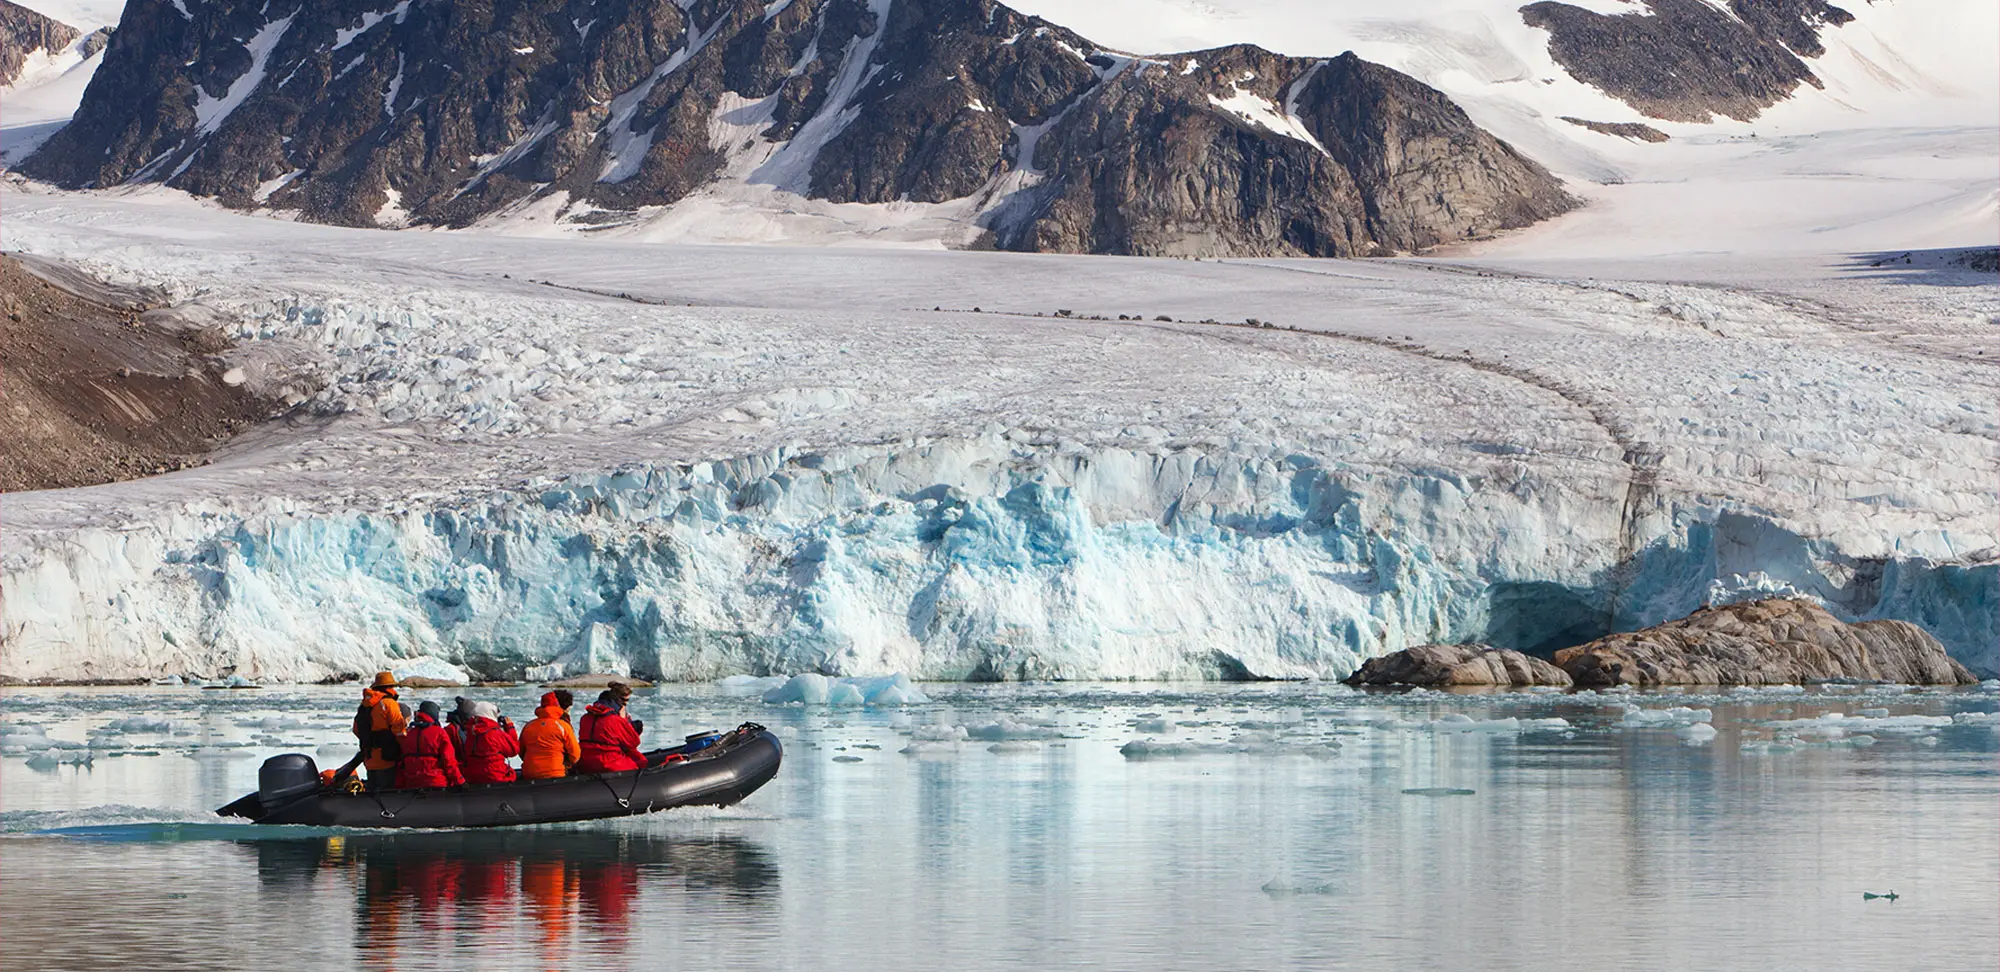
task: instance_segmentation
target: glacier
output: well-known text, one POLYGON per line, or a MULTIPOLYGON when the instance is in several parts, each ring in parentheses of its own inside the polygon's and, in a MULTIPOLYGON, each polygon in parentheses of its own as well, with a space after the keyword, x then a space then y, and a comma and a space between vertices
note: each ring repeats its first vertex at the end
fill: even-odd
POLYGON ((358 231, 221 213, 174 197, 54 194, 3 184, 11 244, 122 285, 151 287, 230 324, 241 357, 288 384, 293 366, 325 369, 326 385, 296 415, 229 445, 206 467, 125 483, 0 498, 0 680, 316 680, 390 669, 534 680, 587 671, 702 682, 731 675, 1023 679, 1330 678, 1413 642, 1474 640, 1539 651, 1681 616, 1701 605, 1778 594, 1813 598, 1846 619, 1899 618, 1925 626, 1971 667, 1991 674, 2000 660, 1995 431, 2000 379, 1980 355, 2000 305, 1992 284, 1862 272, 1795 257, 1530 267, 1402 261, 1160 261, 886 250, 671 246, 358 231))
POLYGON ((1775 593, 1810 595, 1850 618, 1897 617, 1922 623, 1963 659, 1992 670, 1997 568, 1933 564, 1919 558, 1861 561, 1744 513, 1662 497, 1633 556, 1621 563, 1618 508, 1536 482, 1475 483, 1454 475, 1362 476, 1310 455, 1105 452, 1056 456, 997 436, 914 448, 787 453, 573 479, 533 495, 503 492, 479 503, 396 513, 186 515, 136 528, 79 530, 30 567, 5 574, 7 676, 80 679, 230 671, 287 682, 346 678, 409 658, 442 659, 481 679, 549 678, 594 671, 689 682, 733 675, 905 673, 932 680, 1342 677, 1364 659, 1414 643, 1477 640, 1535 651, 1676 618, 1704 604, 1775 593))

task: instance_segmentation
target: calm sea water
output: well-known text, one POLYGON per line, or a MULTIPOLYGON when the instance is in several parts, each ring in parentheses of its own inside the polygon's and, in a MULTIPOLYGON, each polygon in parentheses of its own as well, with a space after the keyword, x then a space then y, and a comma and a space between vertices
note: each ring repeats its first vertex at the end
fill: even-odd
MULTIPOLYGON (((789 748, 780 777, 741 806, 581 826, 392 835, 241 825, 205 812, 252 789, 261 757, 286 750, 342 761, 353 690, 9 690, 0 694, 0 748, 29 750, 0 758, 0 960, 4 969, 1044 969, 1524 969, 1969 970, 2000 963, 1999 692, 1874 689, 1750 695, 1372 695, 1309 684, 925 686, 936 701, 889 710, 770 706, 704 686, 644 691, 637 707, 655 738, 754 719, 778 730, 789 748)), ((534 692, 479 692, 524 719, 534 692)))

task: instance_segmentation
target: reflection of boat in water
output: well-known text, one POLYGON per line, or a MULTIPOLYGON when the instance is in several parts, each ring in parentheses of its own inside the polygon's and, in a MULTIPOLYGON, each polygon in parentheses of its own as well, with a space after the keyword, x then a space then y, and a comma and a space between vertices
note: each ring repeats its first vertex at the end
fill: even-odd
POLYGON ((588 773, 553 779, 429 789, 396 789, 351 793, 323 784, 312 758, 294 753, 272 758, 261 768, 259 790, 217 810, 219 814, 249 818, 257 823, 376 828, 442 828, 485 827, 575 821, 634 815, 693 805, 727 806, 739 802, 774 777, 782 760, 782 747, 770 730, 748 723, 718 738, 655 754, 675 757, 659 765, 621 773, 588 773))
POLYGON ((667 837, 613 830, 535 828, 473 831, 364 833, 240 842, 256 854, 259 881, 268 895, 291 899, 342 884, 352 888, 356 907, 353 939, 364 967, 592 967, 590 951, 608 967, 631 967, 629 950, 654 927, 668 931, 689 921, 754 922, 775 904, 780 871, 761 845, 736 837, 667 837))

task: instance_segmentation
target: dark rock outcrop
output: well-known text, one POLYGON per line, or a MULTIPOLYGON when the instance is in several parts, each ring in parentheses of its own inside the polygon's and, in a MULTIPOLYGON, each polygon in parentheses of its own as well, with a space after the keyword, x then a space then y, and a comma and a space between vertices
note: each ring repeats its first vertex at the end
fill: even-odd
POLYGON ((1568 673, 1544 660, 1512 650, 1474 644, 1470 645, 1421 645, 1368 660, 1344 682, 1356 686, 1411 685, 1433 687, 1456 686, 1571 686, 1572 680, 1568 673))
POLYGON ((1939 641, 1917 626, 1901 621, 1842 622, 1811 601, 1770 599, 1703 609, 1683 619, 1635 632, 1617 634, 1555 653, 1554 660, 1582 687, 1677 685, 1753 685, 1800 684, 1838 680, 1878 681, 1911 684, 1974 684, 1977 680, 1963 665, 1950 658, 1939 641))
POLYGON ((728 178, 836 202, 958 202, 996 244, 1019 249, 1154 254, 1350 255, 1415 249, 1531 223, 1576 205, 1548 173, 1474 125, 1448 98, 1408 77, 1348 54, 1328 60, 1288 58, 1247 46, 1147 59, 1101 50, 1077 34, 986 0, 488 0, 199 3, 133 0, 74 121, 23 163, 22 172, 72 188, 156 181, 237 206, 294 210, 309 219, 352 225, 464 225, 537 199, 574 224, 612 225, 728 178))
POLYGON ((1647 124, 1632 122, 1617 123, 1588 120, 1570 116, 1561 116, 1562 121, 1599 133, 1635 140, 1656 143, 1668 141, 1671 136, 1647 124))
POLYGON ((1609 15, 1550 0, 1521 7, 1527 25, 1548 30, 1550 55, 1571 75, 1657 119, 1706 123, 1716 114, 1747 122, 1803 85, 1823 86, 1801 58, 1824 54, 1819 30, 1851 21, 1854 16, 1821 0, 1730 0, 1726 11, 1701 0, 1644 0, 1645 10, 1609 15))
POLYGON ((80 33, 77 29, 6 0, 0 0, 0 86, 10 85, 20 78, 30 56, 41 53, 62 51, 78 40, 80 33))

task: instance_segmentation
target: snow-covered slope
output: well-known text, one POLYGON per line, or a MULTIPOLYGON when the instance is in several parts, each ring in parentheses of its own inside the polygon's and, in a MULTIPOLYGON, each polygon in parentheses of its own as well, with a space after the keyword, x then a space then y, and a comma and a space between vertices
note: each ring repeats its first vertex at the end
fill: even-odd
POLYGON ((1934 267, 1906 276, 1744 258, 1717 284, 1655 283, 1390 262, 1191 262, 878 251, 670 247, 343 230, 231 215, 172 200, 69 197, 7 190, 9 243, 240 314, 243 336, 305 343, 338 362, 319 416, 236 445, 211 467, 123 485, 0 498, 5 677, 132 677, 187 670, 308 679, 423 656, 498 676, 605 668, 678 678, 804 670, 944 677, 1337 676, 1367 656, 1417 641, 1468 638, 1543 648, 1674 616, 1708 600, 1796 590, 1850 617, 1900 617, 1924 624, 1976 668, 1995 664, 1995 374, 1985 355, 1998 302, 1990 278, 1934 267))
POLYGON ((21 75, 10 84, 0 85, 0 165, 25 157, 68 121, 74 113, 92 76, 102 60, 104 38, 91 36, 101 28, 115 26, 122 4, 105 0, 28 0, 17 5, 76 29, 78 38, 61 50, 32 53, 21 75))

